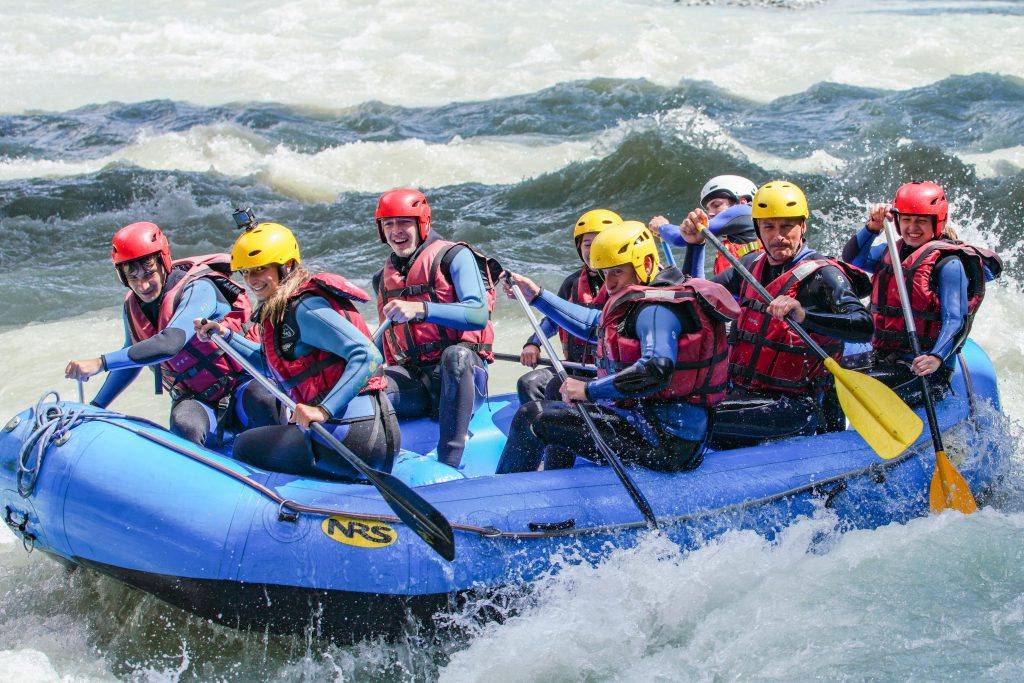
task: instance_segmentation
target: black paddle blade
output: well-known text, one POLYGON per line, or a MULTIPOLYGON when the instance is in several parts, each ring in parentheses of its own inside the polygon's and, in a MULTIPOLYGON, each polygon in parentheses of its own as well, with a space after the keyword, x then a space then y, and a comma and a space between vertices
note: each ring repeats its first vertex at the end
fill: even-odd
POLYGON ((370 469, 367 473, 382 495, 384 499, 399 518, 404 523, 440 555, 449 562, 455 558, 455 545, 453 531, 449 522, 441 513, 411 488, 393 475, 370 469))

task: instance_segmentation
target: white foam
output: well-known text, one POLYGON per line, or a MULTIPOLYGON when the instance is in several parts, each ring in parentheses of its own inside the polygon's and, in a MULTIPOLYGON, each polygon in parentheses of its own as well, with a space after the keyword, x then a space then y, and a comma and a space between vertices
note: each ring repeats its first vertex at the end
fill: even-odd
MULTIPOLYGON (((1024 585, 1015 540, 1024 528, 1024 517, 987 510, 969 517, 953 513, 836 537, 829 514, 796 522, 771 542, 750 532, 734 532, 685 555, 663 537, 650 537, 632 550, 619 550, 599 566, 570 566, 559 576, 538 582, 535 598, 525 602, 523 613, 502 625, 488 627, 442 671, 441 681, 625 680, 811 680, 835 678, 837 670, 850 680, 874 679, 880 670, 930 681, 941 671, 960 671, 964 632, 972 633, 972 641, 994 644, 991 638, 1019 643, 1021 606, 1014 599, 1024 585), (997 568, 1001 588, 994 593, 965 590, 997 568), (954 623, 938 618, 929 606, 937 603, 958 616, 954 623), (880 639, 891 645, 879 651, 880 639)), ((1011 671, 1021 671, 1022 657, 1009 644, 983 661, 1004 661, 1011 671)))
POLYGON ((972 153, 966 152, 956 153, 956 156, 964 162, 974 166, 979 178, 990 178, 1000 176, 1010 176, 1020 173, 1024 168, 1024 145, 983 152, 972 153))
POLYGON ((654 117, 655 125, 674 127, 677 131, 676 136, 684 141, 706 149, 714 149, 728 152, 731 156, 745 158, 753 164, 760 167, 788 173, 836 175, 846 166, 846 162, 829 154, 823 150, 815 150, 809 156, 792 158, 777 156, 756 150, 740 142, 730 135, 723 126, 702 111, 689 106, 683 106, 654 117))
POLYGON ((11 681, 17 681, 21 683, 61 683, 61 677, 56 671, 45 654, 33 649, 0 651, 0 680, 11 681))
POLYGON ((127 0, 92 1, 68 6, 26 4, 0 12, 0 77, 5 85, 0 110, 11 112, 38 109, 62 110, 91 103, 167 98, 206 104, 256 100, 335 109, 373 100, 409 105, 435 105, 461 100, 482 100, 539 90, 557 83, 598 77, 641 78, 671 86, 683 77, 710 80, 737 94, 763 100, 798 92, 822 80, 900 90, 932 83, 952 74, 987 72, 1024 76, 1018 46, 1024 43, 1024 24, 1017 15, 980 12, 922 12, 949 6, 946 2, 902 0, 881 5, 865 0, 825 3, 797 11, 769 7, 701 6, 619 0, 602 1, 599 12, 591 2, 531 0, 488 7, 486 13, 472 0, 358 2, 333 0, 256 1, 240 13, 233 5, 204 0, 189 2, 187 13, 174 5, 140 6, 127 0))
POLYGON ((187 172, 214 172, 233 177, 256 176, 265 184, 283 194, 308 202, 330 202, 341 192, 375 192, 401 185, 432 187, 463 183, 505 184, 557 170, 571 163, 599 158, 622 136, 622 128, 614 128, 596 135, 560 141, 540 136, 522 136, 455 138, 446 144, 433 144, 415 138, 392 142, 358 142, 332 147, 311 155, 274 144, 242 127, 227 123, 195 127, 187 131, 155 135, 143 132, 135 142, 102 158, 74 162, 24 158, 0 160, 0 181, 37 177, 59 177, 94 173, 109 166, 127 164, 151 170, 175 170, 187 172))

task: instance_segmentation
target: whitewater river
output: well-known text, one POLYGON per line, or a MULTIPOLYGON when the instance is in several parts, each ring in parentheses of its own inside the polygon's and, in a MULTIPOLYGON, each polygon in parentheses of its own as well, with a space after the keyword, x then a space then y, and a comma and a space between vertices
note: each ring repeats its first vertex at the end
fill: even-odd
MULTIPOLYGON (((3 0, 0 12, 0 424, 49 389, 75 395, 61 370, 70 358, 94 357, 121 345, 120 287, 109 264, 110 235, 124 223, 152 219, 168 233, 177 256, 227 249, 235 237, 230 211, 243 204, 294 229, 307 261, 366 285, 387 254, 372 225, 376 196, 393 186, 420 186, 433 202, 435 227, 554 287, 575 264, 570 225, 584 210, 605 205, 628 218, 683 217, 708 176, 734 172, 762 181, 785 176, 806 188, 812 210, 809 239, 820 250, 837 254, 872 202, 887 200, 905 180, 930 179, 943 184, 952 203, 951 219, 965 239, 1000 251, 1008 270, 985 300, 972 334, 996 363, 1015 459, 1012 479, 973 517, 949 514, 841 536, 824 552, 807 550, 833 523, 827 514, 798 522, 773 541, 738 532, 686 555, 657 536, 596 566, 573 566, 525 591, 494 596, 491 607, 516 613, 502 624, 475 620, 483 605, 468 606, 439 637, 410 630, 400 640, 341 647, 315 639, 235 632, 198 619, 85 570, 71 573, 0 531, 0 681, 443 680, 451 681, 1024 680, 1024 450, 1019 442, 1024 414, 1024 5, 1016 2, 751 0, 747 2, 583 1, 492 3, 450 0, 138 3, 116 0, 26 4, 3 0)), ((113 407, 164 422, 168 406, 145 374, 113 407)), ((494 311, 500 351, 518 352, 528 328, 509 301, 494 311)), ((519 368, 496 364, 490 391, 511 388, 519 368)))

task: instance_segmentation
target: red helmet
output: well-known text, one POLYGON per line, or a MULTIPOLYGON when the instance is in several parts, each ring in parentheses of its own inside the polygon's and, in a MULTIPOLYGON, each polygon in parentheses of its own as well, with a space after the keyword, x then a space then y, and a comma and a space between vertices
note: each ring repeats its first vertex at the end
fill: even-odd
POLYGON ((383 218, 408 217, 416 218, 418 222, 420 241, 425 240, 431 226, 431 211, 425 195, 420 191, 412 189, 397 189, 385 193, 379 199, 376 211, 375 218, 381 242, 386 242, 381 224, 383 218))
POLYGON ((113 237, 111 256, 119 277, 123 284, 127 284, 119 266, 123 263, 141 258, 151 254, 159 253, 165 271, 169 272, 171 268, 171 258, 170 247, 167 239, 158 226, 150 222, 136 222, 128 225, 120 229, 113 237))
POLYGON ((893 204, 892 211, 896 220, 897 230, 899 223, 898 218, 900 214, 933 216, 934 237, 940 237, 943 232, 948 215, 948 203, 943 188, 933 182, 912 182, 903 185, 897 191, 893 204))

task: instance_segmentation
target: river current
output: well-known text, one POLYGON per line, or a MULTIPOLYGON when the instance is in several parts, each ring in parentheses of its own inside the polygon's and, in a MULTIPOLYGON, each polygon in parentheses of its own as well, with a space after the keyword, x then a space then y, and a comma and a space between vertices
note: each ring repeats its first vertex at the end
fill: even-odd
MULTIPOLYGON (((908 179, 929 179, 943 184, 951 201, 951 220, 964 239, 999 251, 1008 267, 979 312, 973 335, 995 361, 1014 454, 1013 475, 975 516, 947 514, 835 537, 825 552, 816 541, 833 526, 827 512, 798 522, 773 540, 736 532, 687 554, 657 535, 592 567, 565 558, 565 569, 527 590, 511 590, 453 615, 439 637, 410 628, 400 640, 340 647, 317 639, 237 632, 204 622, 99 575, 66 570, 0 531, 0 681, 435 680, 459 681, 694 680, 1022 680, 1024 674, 1024 449, 1020 445, 1024 389, 1024 96, 1024 4, 994 0, 831 0, 519 2, 314 0, 167 4, 83 1, 0 5, 0 420, 52 389, 74 396, 62 368, 72 358, 92 357, 121 345, 120 286, 109 265, 110 235, 124 223, 151 219, 167 231, 177 257, 227 249, 236 235, 230 213, 239 205, 294 228, 306 261, 366 285, 387 254, 372 223, 376 197, 395 186, 420 186, 431 200, 438 232, 470 243, 550 287, 576 266, 570 226, 582 212, 602 205, 644 222, 656 213, 682 219, 708 177, 723 173, 794 180, 806 190, 812 211, 808 240, 821 251, 836 254, 874 202, 887 200, 908 179), (515 615, 501 623, 474 618, 494 609, 515 615)), ((143 376, 113 407, 165 422, 167 405, 143 376)), ((501 301, 495 313, 499 350, 517 353, 528 329, 511 302, 501 301)), ((490 391, 511 390, 520 367, 496 363, 490 391)))

